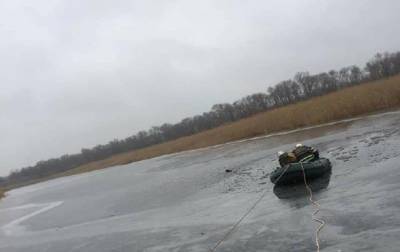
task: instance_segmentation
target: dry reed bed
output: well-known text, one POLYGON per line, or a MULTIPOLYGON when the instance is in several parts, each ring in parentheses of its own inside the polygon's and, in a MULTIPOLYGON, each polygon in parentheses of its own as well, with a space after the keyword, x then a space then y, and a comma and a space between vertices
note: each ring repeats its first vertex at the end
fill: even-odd
POLYGON ((129 163, 162 155, 225 143, 231 141, 242 139, 275 132, 294 129, 307 126, 311 126, 379 111, 400 107, 400 75, 394 77, 344 89, 320 97, 264 112, 245 119, 190 136, 180 138, 176 140, 137 150, 121 154, 118 154, 104 160, 92 162, 55 176, 62 176, 75 174, 129 163))
POLYGON ((4 197, 5 195, 5 190, 1 188, 0 189, 0 199, 4 197))
POLYGON ((40 182, 59 177, 82 173, 105 168, 113 166, 127 164, 133 162, 167 154, 210 146, 280 131, 290 130, 302 127, 311 126, 381 111, 392 109, 400 107, 400 74, 390 78, 343 89, 336 92, 294 104, 264 112, 245 119, 190 136, 180 138, 176 140, 137 150, 115 155, 106 159, 89 163, 75 168, 63 173, 57 174, 24 184, 14 185, 9 188, 0 188, 0 198, 5 197, 5 191, 18 187, 40 182))

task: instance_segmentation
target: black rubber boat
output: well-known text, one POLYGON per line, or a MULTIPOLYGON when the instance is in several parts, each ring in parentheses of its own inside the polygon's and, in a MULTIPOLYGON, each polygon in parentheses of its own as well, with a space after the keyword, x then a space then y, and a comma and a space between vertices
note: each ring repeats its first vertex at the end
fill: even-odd
MULTIPOLYGON (((271 182, 275 184, 292 184, 299 183, 304 181, 301 163, 293 163, 277 168, 271 173, 270 178, 271 182)), ((320 158, 319 159, 306 163, 302 163, 305 173, 307 180, 311 180, 323 176, 323 175, 331 172, 331 164, 328 158, 320 158)))
MULTIPOLYGON (((309 197, 309 193, 304 184, 302 179, 301 181, 303 182, 297 184, 286 184, 288 185, 278 184, 274 185, 273 192, 279 199, 288 199, 304 197, 309 197)), ((315 193, 322 190, 327 188, 329 185, 331 174, 331 172, 327 172, 329 173, 326 173, 320 177, 307 181, 307 184, 314 194, 315 193)))

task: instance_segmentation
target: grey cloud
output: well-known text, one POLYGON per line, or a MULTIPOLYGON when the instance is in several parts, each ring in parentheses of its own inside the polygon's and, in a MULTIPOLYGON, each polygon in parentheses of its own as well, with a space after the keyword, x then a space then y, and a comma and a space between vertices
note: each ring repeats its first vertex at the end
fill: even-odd
POLYGON ((291 76, 298 71, 308 70, 312 72, 325 71, 347 65, 363 63, 378 51, 399 51, 400 37, 397 30, 400 19, 398 13, 400 2, 393 0, 379 1, 332 1, 307 0, 277 1, 108 1, 90 0, 80 1, 17 0, 0 2, 0 130, 3 134, 0 150, 0 174, 7 174, 10 170, 34 163, 39 160, 79 151, 81 147, 89 147, 112 139, 126 137, 142 129, 165 122, 175 122, 185 117, 206 111, 216 102, 231 102, 253 92, 265 91, 268 86, 291 76))

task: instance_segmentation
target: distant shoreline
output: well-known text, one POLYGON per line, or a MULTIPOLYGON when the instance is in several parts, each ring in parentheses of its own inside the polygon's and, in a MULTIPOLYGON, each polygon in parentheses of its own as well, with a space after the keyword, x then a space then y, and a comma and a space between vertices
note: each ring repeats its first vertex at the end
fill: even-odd
POLYGON ((91 162, 77 167, 62 173, 57 174, 38 180, 33 180, 27 183, 12 185, 4 190, 0 189, 0 198, 4 196, 4 191, 60 177, 83 173, 119 165, 122 165, 155 157, 224 144, 237 141, 250 139, 256 137, 261 137, 267 134, 274 134, 279 135, 279 132, 290 131, 329 123, 333 123, 340 120, 349 119, 373 113, 392 110, 400 108, 400 75, 388 78, 342 89, 335 92, 293 104, 263 112, 247 118, 196 134, 141 149, 115 155, 103 160, 91 162))

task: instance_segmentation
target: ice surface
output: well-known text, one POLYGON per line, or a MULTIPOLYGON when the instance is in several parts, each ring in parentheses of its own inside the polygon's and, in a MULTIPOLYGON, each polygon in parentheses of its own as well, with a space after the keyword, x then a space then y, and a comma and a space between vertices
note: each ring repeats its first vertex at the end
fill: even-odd
POLYGON ((321 156, 329 158, 333 165, 332 176, 314 184, 315 196, 323 207, 319 216, 328 222, 321 234, 322 251, 397 251, 400 246, 400 159, 400 113, 395 112, 375 116, 265 137, 161 157, 85 174, 58 179, 14 190, 0 203, 0 251, 48 251, 52 252, 77 251, 208 251, 267 189, 267 195, 231 236, 216 251, 315 251, 313 238, 316 225, 311 219, 312 208, 301 188, 274 188, 267 175, 277 166, 276 154, 278 150, 292 148, 295 143, 302 142, 320 149, 321 156), (231 169, 232 173, 226 173, 225 169, 231 169))

